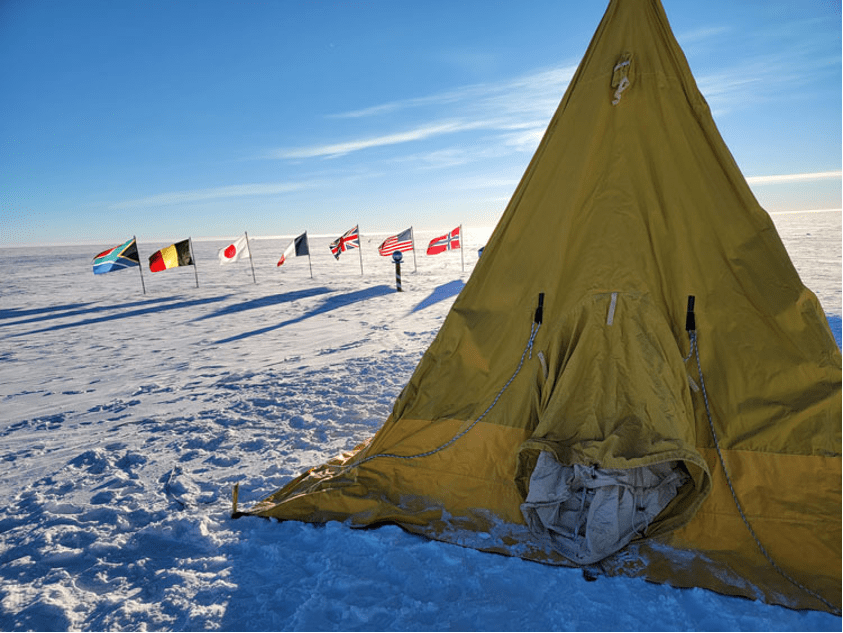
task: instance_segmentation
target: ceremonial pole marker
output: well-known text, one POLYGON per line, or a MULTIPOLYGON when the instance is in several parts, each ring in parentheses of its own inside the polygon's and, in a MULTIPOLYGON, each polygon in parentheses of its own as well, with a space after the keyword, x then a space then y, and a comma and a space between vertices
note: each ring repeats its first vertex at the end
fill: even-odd
POLYGON ((400 271, 400 267, 403 256, 400 251, 394 251, 392 254, 392 258, 395 264, 396 274, 396 288, 398 292, 402 292, 401 275, 400 271))

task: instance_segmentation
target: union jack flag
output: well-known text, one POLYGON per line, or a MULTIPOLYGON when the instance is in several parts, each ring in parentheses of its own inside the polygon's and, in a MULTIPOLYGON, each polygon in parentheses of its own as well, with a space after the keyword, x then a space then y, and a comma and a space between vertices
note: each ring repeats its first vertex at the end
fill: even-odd
POLYGON ((397 251, 401 251, 405 252, 413 250, 414 245, 412 227, 397 235, 389 237, 382 243, 378 249, 379 254, 383 256, 388 256, 397 251))
POLYGON ((359 233, 358 226, 355 226, 354 228, 348 231, 330 244, 330 250, 337 260, 341 253, 347 250, 360 247, 359 233))
POLYGON ((434 239, 430 242, 426 252, 427 255, 433 255, 441 253, 447 250, 461 249, 460 234, 461 227, 457 227, 445 235, 434 239))

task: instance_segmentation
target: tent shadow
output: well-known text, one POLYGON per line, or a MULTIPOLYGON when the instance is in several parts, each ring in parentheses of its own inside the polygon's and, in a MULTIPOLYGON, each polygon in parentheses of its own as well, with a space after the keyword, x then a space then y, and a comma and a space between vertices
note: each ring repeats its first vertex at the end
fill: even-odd
MULTIPOLYGON (((11 334, 10 336, 16 337, 55 331, 118 320, 133 317, 140 316, 172 310, 191 308, 219 302, 228 299, 228 295, 181 301, 176 297, 165 299, 158 299, 130 304, 124 304, 108 307, 103 307, 88 311, 83 311, 79 314, 104 310, 118 310, 122 308, 142 305, 146 307, 82 320, 70 323, 59 324, 44 328, 11 334), (158 305, 164 300, 177 302, 162 305, 158 305)), ((77 313, 66 313, 51 318, 72 316, 77 313)), ((21 324, 28 321, 19 321, 5 325, 21 324)), ((33 319, 37 321, 42 319, 33 319)))
POLYGON ((212 313, 198 317, 193 321, 200 321, 216 317, 239 313, 254 309, 269 307, 298 300, 332 292, 330 288, 324 286, 319 287, 277 294, 258 298, 231 305, 226 306, 212 313))
POLYGON ((322 303, 298 317, 272 325, 217 341, 216 344, 223 344, 242 340, 254 336, 263 334, 304 321, 312 317, 340 308, 370 299, 394 293, 394 289, 386 284, 376 286, 326 298, 322 303))
POLYGON ((461 280, 453 280, 434 289, 432 293, 413 308, 409 313, 412 314, 432 306, 439 302, 459 294, 466 284, 461 280))
POLYGON ((839 349, 842 347, 843 339, 843 318, 838 315, 827 315, 828 323, 839 349))

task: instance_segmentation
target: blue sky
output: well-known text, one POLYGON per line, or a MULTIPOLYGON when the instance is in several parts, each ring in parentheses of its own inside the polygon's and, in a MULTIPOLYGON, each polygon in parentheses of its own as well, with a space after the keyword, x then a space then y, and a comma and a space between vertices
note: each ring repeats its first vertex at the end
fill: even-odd
MULTIPOLYGON (((339 234, 359 222, 362 232, 452 228, 456 225, 492 226, 498 221, 604 12, 608 0, 560 1, 327 1, 1 0, 0 21, 0 244, 117 243, 134 234, 142 241, 237 235, 246 229, 252 235, 339 234)), ((767 211, 841 208, 841 1, 767 0, 663 0, 668 17, 724 138, 767 211)))

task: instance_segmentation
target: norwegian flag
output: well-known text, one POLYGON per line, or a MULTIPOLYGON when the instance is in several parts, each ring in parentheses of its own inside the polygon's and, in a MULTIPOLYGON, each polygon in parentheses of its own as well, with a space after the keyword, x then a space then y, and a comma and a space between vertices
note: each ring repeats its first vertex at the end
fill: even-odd
POLYGON ((457 227, 447 234, 443 236, 435 238, 430 242, 426 252, 427 255, 433 255, 441 253, 448 250, 461 249, 460 234, 461 227, 457 227))
POLYGON ((381 256, 388 256, 397 251, 407 252, 413 250, 414 245, 412 227, 397 235, 388 238, 379 246, 378 251, 381 256))
POLYGON ((333 255, 338 260, 341 253, 347 250, 360 247, 360 243, 358 226, 355 226, 354 228, 346 232, 339 238, 330 244, 330 248, 333 255))

